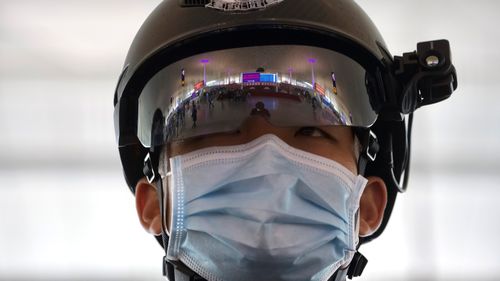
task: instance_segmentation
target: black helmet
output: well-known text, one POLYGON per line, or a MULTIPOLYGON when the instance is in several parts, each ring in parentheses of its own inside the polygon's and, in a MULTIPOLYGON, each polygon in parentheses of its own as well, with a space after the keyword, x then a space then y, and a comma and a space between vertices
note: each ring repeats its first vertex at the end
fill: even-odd
MULTIPOLYGON (((246 98, 242 84, 280 93, 280 89, 291 98, 312 98, 312 107, 327 116, 320 123, 324 125, 347 125, 354 127, 363 148, 358 169, 366 176, 375 175, 384 179, 388 189, 388 202, 382 224, 378 230, 370 236, 361 238, 361 244, 377 237, 383 232, 392 211, 397 193, 405 190, 409 172, 410 140, 412 114, 418 107, 447 99, 457 87, 456 73, 452 64, 448 41, 443 40, 418 43, 417 50, 395 57, 391 56, 378 30, 361 8, 353 0, 318 0, 314 1, 292 0, 165 0, 155 9, 142 26, 131 45, 114 96, 114 110, 115 131, 126 181, 133 193, 139 179, 145 176, 154 182, 158 164, 158 147, 171 139, 194 136, 194 131, 178 132, 173 124, 181 120, 184 108, 196 99, 210 97, 210 92, 217 92, 217 97, 231 94, 235 98, 246 98), (238 62, 234 69, 224 68, 228 61, 238 62), (312 81, 304 82, 305 72, 310 73, 312 68, 312 81), (212 68, 213 75, 207 79, 205 67, 212 68), (201 69, 194 71, 194 64, 201 69)), ((210 130, 232 129, 225 126, 214 128, 207 126, 210 130)), ((288 120, 275 120, 276 124, 287 125, 288 120)), ((350 275, 358 275, 352 265, 350 275)), ((305 124, 312 121, 296 119, 305 124)))

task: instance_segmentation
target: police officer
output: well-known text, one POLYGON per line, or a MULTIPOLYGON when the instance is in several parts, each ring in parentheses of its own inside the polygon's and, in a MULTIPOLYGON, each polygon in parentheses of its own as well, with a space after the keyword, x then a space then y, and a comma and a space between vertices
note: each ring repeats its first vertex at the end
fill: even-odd
POLYGON ((367 261, 358 251, 361 245, 379 236, 387 224, 398 192, 405 191, 409 172, 410 135, 413 113, 417 108, 446 99, 458 86, 447 40, 418 43, 416 51, 392 57, 375 26, 357 4, 350 0, 322 0, 312 1, 290 0, 165 0, 151 14, 138 33, 130 49, 115 94, 115 128, 126 181, 135 195, 138 214, 143 227, 156 237, 165 250, 164 274, 171 281, 187 280, 342 280, 360 275, 367 261), (192 124, 175 120, 186 104, 191 104, 198 114, 192 124), (226 106, 212 108, 199 92, 210 92, 226 106), (230 93, 249 92, 246 99, 237 102, 230 93), (269 114, 253 114, 255 103, 263 106, 269 114), (310 92, 309 98, 299 93, 310 92), (311 97, 315 102, 313 109, 310 103, 311 97))

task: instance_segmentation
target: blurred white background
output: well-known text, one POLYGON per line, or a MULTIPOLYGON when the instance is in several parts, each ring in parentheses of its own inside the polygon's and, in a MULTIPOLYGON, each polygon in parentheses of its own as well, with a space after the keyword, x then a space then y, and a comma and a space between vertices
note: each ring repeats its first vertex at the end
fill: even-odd
MULTIPOLYGON (((162 249, 142 229, 136 217, 133 198, 124 182, 114 138, 112 101, 114 88, 129 46, 141 23, 161 0, 0 0, 0 280, 161 280, 162 249)), ((379 27, 393 55, 414 50, 418 41, 446 38, 451 42, 455 65, 459 75, 459 89, 452 98, 441 104, 419 110, 415 117, 413 143, 412 176, 408 192, 399 197, 390 223, 383 236, 361 249, 370 261, 361 280, 500 280, 500 274, 500 210, 500 109, 499 86, 500 2, 495 0, 460 1, 456 0, 376 0, 357 0, 379 27)))

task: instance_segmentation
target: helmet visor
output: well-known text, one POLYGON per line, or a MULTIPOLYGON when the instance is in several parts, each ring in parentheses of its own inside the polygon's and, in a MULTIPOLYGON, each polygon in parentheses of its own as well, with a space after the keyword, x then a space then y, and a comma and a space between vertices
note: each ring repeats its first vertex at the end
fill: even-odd
POLYGON ((145 147, 158 146, 172 141, 216 133, 237 130, 249 116, 258 115, 266 119, 274 126, 287 127, 340 125, 362 127, 369 127, 376 121, 377 115, 370 101, 374 87, 374 80, 372 74, 354 60, 343 54, 328 49, 298 45, 270 45, 221 50, 195 55, 166 66, 149 80, 139 97, 138 112, 138 138, 145 147))

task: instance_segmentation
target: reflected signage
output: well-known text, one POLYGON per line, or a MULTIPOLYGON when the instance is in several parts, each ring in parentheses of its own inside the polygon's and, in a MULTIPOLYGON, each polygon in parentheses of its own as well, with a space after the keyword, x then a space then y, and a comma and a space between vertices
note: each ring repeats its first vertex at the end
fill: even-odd
POLYGON ((250 72, 252 73, 242 73, 242 79, 243 83, 250 83, 263 82, 267 82, 276 83, 277 79, 277 74, 271 73, 270 73, 250 72))
POLYGON ((204 82, 203 80, 199 82, 197 82, 194 86, 194 88, 196 91, 204 87, 204 82))
POLYGON ((322 86, 317 83, 315 83, 314 89, 318 92, 323 96, 325 95, 325 90, 322 86))
POLYGON ((251 83, 260 82, 260 73, 258 72, 254 72, 250 73, 242 73, 242 79, 243 83, 251 83))

